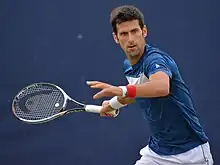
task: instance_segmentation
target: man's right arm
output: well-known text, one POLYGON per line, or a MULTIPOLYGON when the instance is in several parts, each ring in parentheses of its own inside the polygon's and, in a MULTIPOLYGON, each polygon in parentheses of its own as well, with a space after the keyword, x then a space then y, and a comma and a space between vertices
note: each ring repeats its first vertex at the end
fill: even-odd
POLYGON ((135 99, 131 98, 124 97, 120 96, 118 96, 117 99, 120 103, 124 105, 131 104, 135 102, 135 99))

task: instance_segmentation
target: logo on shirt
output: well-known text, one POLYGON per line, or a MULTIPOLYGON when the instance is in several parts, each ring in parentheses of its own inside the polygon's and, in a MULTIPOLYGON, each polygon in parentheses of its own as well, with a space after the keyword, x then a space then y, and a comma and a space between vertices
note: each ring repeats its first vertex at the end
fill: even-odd
POLYGON ((161 66, 157 64, 156 63, 155 67, 158 68, 161 66))

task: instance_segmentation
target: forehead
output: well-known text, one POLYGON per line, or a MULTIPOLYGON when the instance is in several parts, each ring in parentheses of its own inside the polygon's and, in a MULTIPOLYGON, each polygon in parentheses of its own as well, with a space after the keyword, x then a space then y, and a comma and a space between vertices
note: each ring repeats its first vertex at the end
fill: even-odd
POLYGON ((133 20, 131 21, 127 21, 116 25, 118 33, 119 32, 123 32, 121 31, 125 32, 123 31, 129 31, 136 28, 140 28, 139 21, 137 20, 133 20))

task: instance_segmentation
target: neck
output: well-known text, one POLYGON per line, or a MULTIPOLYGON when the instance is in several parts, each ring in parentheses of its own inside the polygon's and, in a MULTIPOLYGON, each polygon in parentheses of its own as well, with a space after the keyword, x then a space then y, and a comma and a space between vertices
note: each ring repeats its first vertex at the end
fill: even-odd
POLYGON ((134 57, 129 57, 128 59, 131 65, 135 65, 139 60, 143 54, 140 54, 134 57))

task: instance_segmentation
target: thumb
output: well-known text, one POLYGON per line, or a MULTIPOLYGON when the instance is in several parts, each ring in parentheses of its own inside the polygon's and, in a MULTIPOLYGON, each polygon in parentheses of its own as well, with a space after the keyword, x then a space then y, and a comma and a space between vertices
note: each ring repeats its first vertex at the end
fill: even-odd
POLYGON ((109 100, 105 100, 104 102, 103 100, 102 106, 105 107, 103 106, 108 106, 109 104, 109 100))

